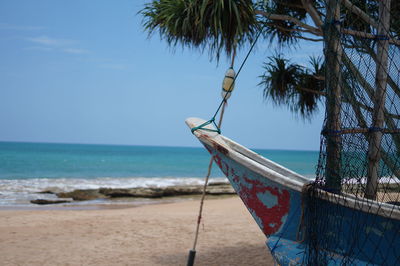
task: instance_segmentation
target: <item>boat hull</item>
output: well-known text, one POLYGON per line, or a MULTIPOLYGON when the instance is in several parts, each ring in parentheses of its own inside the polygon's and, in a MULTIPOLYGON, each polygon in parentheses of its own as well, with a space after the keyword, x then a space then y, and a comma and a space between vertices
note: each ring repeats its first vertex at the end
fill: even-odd
POLYGON ((213 157, 214 161, 229 180, 236 192, 240 197, 263 233, 267 237, 276 236, 267 240, 267 246, 277 261, 282 265, 299 264, 303 259, 304 247, 300 244, 302 236, 299 230, 302 219, 302 206, 301 193, 290 188, 286 187, 251 170, 238 163, 227 156, 222 152, 204 143, 203 144, 213 157), (286 248, 283 250, 279 248, 281 244, 279 240, 285 240, 300 246, 302 253, 299 253, 299 248, 293 248, 292 251, 286 248))
MULTIPOLYGON (((400 229, 400 212, 392 205, 367 200, 349 195, 339 194, 333 194, 314 187, 312 181, 277 164, 216 133, 200 129, 194 133, 210 153, 216 165, 220 168, 244 203, 258 225, 267 238, 266 244, 277 262, 282 265, 400 265, 400 253, 396 247, 400 247, 400 238, 396 237, 400 229), (320 228, 316 232, 313 228, 320 228), (310 191, 314 196, 310 197, 310 191)), ((192 128, 205 122, 194 117, 187 120, 187 124, 192 128)))

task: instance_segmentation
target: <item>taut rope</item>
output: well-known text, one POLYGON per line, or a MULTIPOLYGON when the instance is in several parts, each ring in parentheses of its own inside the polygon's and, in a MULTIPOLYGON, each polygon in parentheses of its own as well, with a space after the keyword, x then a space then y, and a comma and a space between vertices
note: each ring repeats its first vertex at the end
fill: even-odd
MULTIPOLYGON (((191 129, 192 133, 199 129, 216 132, 219 134, 221 133, 220 128, 222 123, 226 105, 227 105, 227 101, 231 94, 234 85, 236 80, 248 58, 262 32, 262 27, 261 27, 258 34, 253 43, 245 58, 242 63, 237 73, 233 78, 233 82, 231 84, 229 88, 223 96, 223 98, 215 113, 212 118, 208 121, 198 126, 191 129), (219 111, 221 111, 219 120, 218 125, 215 123, 215 119, 219 111), (206 128, 204 127, 212 123, 217 129, 212 129, 206 128)), ((202 195, 200 202, 199 213, 198 215, 196 229, 193 247, 189 252, 189 256, 187 266, 193 266, 196 252, 196 248, 202 216, 203 207, 208 183, 212 168, 214 157, 215 156, 211 156, 209 164, 208 169, 203 188, 202 195)), ((232 55, 231 64, 230 68, 232 69, 235 61, 236 53, 236 46, 232 55)))

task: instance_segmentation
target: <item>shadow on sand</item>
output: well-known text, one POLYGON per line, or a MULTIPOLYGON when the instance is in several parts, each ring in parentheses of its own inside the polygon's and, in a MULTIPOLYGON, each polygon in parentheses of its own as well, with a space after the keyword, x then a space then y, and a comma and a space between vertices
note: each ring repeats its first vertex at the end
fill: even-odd
MULTIPOLYGON (((230 265, 274 265, 274 262, 265 245, 245 245, 244 243, 237 246, 233 246, 217 248, 210 247, 205 249, 203 248, 198 248, 195 260, 195 266, 205 266, 216 265, 221 266, 230 265)), ((179 252, 181 253, 169 254, 156 254, 153 259, 155 265, 186 265, 187 261, 188 252, 179 252)))

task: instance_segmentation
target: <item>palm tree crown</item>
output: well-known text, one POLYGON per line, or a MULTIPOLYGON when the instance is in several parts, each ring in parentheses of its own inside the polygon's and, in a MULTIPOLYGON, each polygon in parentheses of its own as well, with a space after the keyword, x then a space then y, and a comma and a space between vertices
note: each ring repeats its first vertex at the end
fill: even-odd
MULTIPOLYGON (((147 3, 140 12, 143 17, 143 25, 150 35, 156 32, 172 46, 181 45, 185 47, 199 48, 201 52, 208 50, 211 58, 218 60, 222 52, 230 56, 236 48, 240 49, 253 42, 260 30, 264 39, 270 41, 277 40, 279 44, 291 47, 297 44, 299 40, 318 42, 324 42, 325 30, 323 21, 327 14, 327 6, 324 0, 201 0, 154 0, 147 3)), ((306 118, 310 118, 317 109, 320 97, 325 95, 324 90, 325 81, 322 77, 325 70, 322 58, 310 60, 309 68, 292 63, 281 55, 270 57, 264 65, 264 72, 260 77, 259 85, 263 87, 264 96, 275 104, 287 106, 290 110, 306 118)), ((361 32, 369 33, 374 26, 373 21, 377 19, 378 7, 377 1, 343 0, 344 5, 351 5, 351 9, 343 10, 342 15, 343 22, 352 21, 351 25, 343 24, 349 35, 347 46, 351 47, 355 46, 367 53, 373 53, 374 40, 372 38, 369 46, 363 47, 356 38, 351 38, 361 32), (362 10, 367 10, 371 17, 366 17, 362 10)), ((400 12, 395 12, 391 17, 391 35, 397 38, 400 36, 400 12)), ((392 1, 392 8, 397 11, 400 7, 400 1, 392 1)))

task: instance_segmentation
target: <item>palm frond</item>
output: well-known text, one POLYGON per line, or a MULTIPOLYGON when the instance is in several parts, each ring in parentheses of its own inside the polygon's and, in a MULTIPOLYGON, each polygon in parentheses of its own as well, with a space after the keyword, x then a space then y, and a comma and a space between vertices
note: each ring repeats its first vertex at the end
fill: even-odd
MULTIPOLYGON (((265 28, 263 34, 265 38, 270 40, 270 42, 277 40, 279 44, 291 46, 296 44, 298 40, 302 33, 295 30, 299 27, 296 24, 290 21, 278 20, 271 20, 267 19, 266 21, 263 21, 265 28)), ((295 18, 300 21, 306 21, 306 11, 303 7, 301 0, 276 0, 274 1, 268 1, 266 5, 265 4, 263 8, 266 13, 276 14, 290 16, 295 18)))
POLYGON ((314 68, 311 70, 307 69, 299 65, 292 63, 278 54, 269 58, 269 62, 264 64, 265 73, 260 77, 262 81, 258 84, 263 87, 263 94, 265 99, 271 99, 274 104, 287 106, 291 111, 298 114, 305 119, 310 118, 318 109, 318 104, 320 100, 321 94, 324 88, 324 81, 318 78, 323 72, 324 66, 321 62, 321 58, 310 58, 310 65, 314 68))
POLYGON ((159 31, 161 38, 165 38, 169 45, 174 46, 180 44, 185 47, 193 47, 202 49, 206 48, 210 51, 210 55, 215 55, 218 59, 222 51, 229 55, 232 53, 236 46, 240 47, 244 43, 252 40, 256 33, 258 25, 254 10, 253 2, 250 0, 159 0, 146 4, 143 10, 139 11, 143 16, 143 26, 150 34, 159 31))

